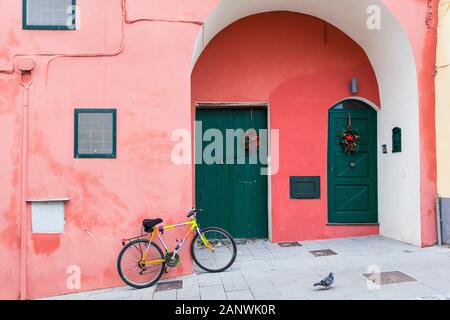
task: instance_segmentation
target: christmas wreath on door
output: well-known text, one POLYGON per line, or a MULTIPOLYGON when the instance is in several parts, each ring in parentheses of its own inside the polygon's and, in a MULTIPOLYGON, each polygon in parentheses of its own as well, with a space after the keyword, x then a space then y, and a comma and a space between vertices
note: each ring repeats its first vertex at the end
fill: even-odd
POLYGON ((360 137, 357 131, 358 130, 353 129, 352 126, 350 112, 348 115, 348 123, 346 129, 342 131, 339 135, 340 139, 340 143, 343 148, 344 152, 352 154, 358 152, 359 150, 360 141, 360 137))

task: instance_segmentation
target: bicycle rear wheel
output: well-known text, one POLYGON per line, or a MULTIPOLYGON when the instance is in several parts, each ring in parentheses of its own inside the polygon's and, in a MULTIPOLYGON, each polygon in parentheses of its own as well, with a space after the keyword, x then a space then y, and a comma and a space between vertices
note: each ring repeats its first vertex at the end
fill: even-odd
POLYGON ((117 265, 119 275, 126 284, 138 289, 149 287, 156 283, 161 277, 165 268, 165 262, 160 262, 142 265, 142 260, 143 252, 147 252, 146 261, 153 260, 164 260, 164 256, 162 250, 154 243, 144 239, 138 239, 130 242, 124 246, 118 256, 117 265))
POLYGON ((209 272, 222 272, 229 268, 235 261, 237 253, 237 247, 234 239, 226 230, 216 227, 208 227, 201 230, 200 232, 204 237, 207 243, 203 241, 202 237, 197 234, 194 237, 191 243, 191 252, 194 262, 201 268, 209 272))

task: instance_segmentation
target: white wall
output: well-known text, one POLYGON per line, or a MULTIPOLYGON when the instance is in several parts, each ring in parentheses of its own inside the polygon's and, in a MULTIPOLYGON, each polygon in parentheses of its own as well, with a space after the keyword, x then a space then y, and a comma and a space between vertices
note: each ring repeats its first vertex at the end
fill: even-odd
POLYGON ((291 11, 311 15, 326 21, 340 29, 348 35, 364 49, 370 60, 377 76, 381 99, 381 109, 378 115, 378 188, 380 232, 385 236, 417 245, 421 245, 420 210, 420 164, 419 141, 418 89, 416 68, 412 50, 406 34, 396 19, 381 0, 342 0, 336 1, 320 0, 222 0, 210 14, 197 38, 193 56, 192 68, 204 48, 215 35, 232 23, 242 18, 253 14, 270 11, 291 11), (381 30, 370 30, 367 26, 367 7, 375 4, 381 9, 381 30), (398 126, 402 129, 403 153, 391 154, 391 129, 398 126), (382 155, 381 144, 387 144, 389 153, 382 155))

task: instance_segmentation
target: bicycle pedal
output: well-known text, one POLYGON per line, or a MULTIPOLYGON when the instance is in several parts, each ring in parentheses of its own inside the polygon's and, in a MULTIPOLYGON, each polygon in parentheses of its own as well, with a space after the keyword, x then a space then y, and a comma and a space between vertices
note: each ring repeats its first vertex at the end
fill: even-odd
POLYGON ((170 272, 168 270, 168 266, 167 268, 166 266, 164 272, 166 273, 170 272))

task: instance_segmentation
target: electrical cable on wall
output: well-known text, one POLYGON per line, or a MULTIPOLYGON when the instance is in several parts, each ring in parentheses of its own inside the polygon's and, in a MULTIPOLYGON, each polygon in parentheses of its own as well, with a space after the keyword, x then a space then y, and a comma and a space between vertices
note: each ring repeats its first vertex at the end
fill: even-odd
POLYGON ((48 74, 49 68, 51 63, 55 60, 59 58, 67 58, 71 57, 76 58, 108 57, 116 56, 122 53, 125 46, 125 24, 133 24, 139 22, 156 22, 177 23, 181 23, 198 25, 203 27, 204 23, 200 21, 188 20, 177 20, 165 19, 149 18, 129 19, 127 15, 127 0, 120 0, 121 4, 122 17, 121 22, 121 41, 118 49, 112 52, 84 53, 65 54, 51 53, 20 54, 14 54, 12 58, 12 64, 11 68, 4 70, 0 70, 0 73, 9 74, 14 73, 15 68, 14 63, 15 57, 43 56, 51 57, 47 62, 45 69, 45 84, 47 84, 48 74))

